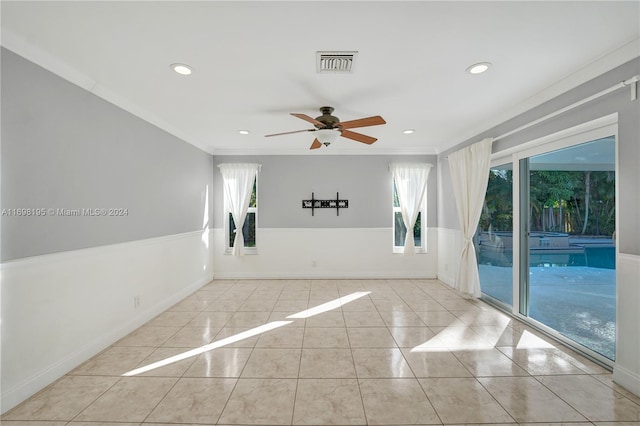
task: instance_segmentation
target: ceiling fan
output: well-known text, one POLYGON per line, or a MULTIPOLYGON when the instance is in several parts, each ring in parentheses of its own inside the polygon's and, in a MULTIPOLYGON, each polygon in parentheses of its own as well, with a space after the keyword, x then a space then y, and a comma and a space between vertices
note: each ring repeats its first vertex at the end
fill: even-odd
POLYGON ((328 146, 339 136, 367 144, 371 144, 376 142, 376 138, 348 130, 347 129, 385 124, 387 123, 381 116, 377 116, 342 122, 338 118, 330 114, 334 111, 333 107, 325 106, 320 108, 322 115, 314 119, 306 114, 294 113, 290 114, 313 124, 316 128, 266 135, 264 137, 268 137, 305 132, 314 132, 316 137, 309 149, 315 149, 319 148, 323 145, 328 146))

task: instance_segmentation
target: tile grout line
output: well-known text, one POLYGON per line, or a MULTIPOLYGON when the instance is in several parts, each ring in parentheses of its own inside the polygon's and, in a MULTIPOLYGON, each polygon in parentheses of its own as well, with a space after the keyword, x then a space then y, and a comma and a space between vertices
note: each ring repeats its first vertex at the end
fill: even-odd
MULTIPOLYGON (((74 420, 91 406, 100 398, 115 386, 122 380, 119 377, 116 381, 103 392, 95 398, 88 404, 77 413, 69 420, 68 421, 70 424, 74 420)), ((39 421, 55 421, 53 420, 36 420, 39 421)), ((60 380, 64 378, 68 377, 68 375, 64 375, 60 380)), ((107 376, 110 377, 115 377, 113 376, 107 376)))
MULTIPOLYGON (((294 392, 293 404, 292 408, 290 424, 293 425, 295 420, 295 410, 296 408, 298 391, 300 379, 300 375, 302 359, 304 348, 304 342, 306 331, 306 322, 307 318, 304 318, 304 323, 302 336, 302 340, 300 344, 300 355, 298 365, 298 369, 296 379, 296 384, 294 392)), ((307 309, 309 309, 310 295, 311 291, 309 289, 309 295, 307 298, 307 309)))
MULTIPOLYGON (((240 380, 240 378, 252 354, 255 347, 255 344, 251 349, 246 361, 242 368, 238 373, 238 376, 234 379, 236 379, 235 383, 228 396, 219 414, 215 424, 219 424, 220 420, 222 417, 234 392, 235 391, 240 380)), ((237 285, 237 279, 234 284, 234 286, 237 285)), ((235 310, 234 314, 239 311, 235 310)), ((232 317, 226 322, 228 323, 232 317)))
MULTIPOLYGON (((365 425, 369 425, 369 422, 364 401, 360 384, 360 378, 358 374, 358 370, 356 366, 355 358, 353 354, 353 349, 347 329, 347 323, 344 310, 342 306, 340 306, 340 309, 345 326, 344 328, 348 343, 354 370, 356 385, 357 385, 364 417, 365 425)), ((371 297, 367 295, 369 298, 371 297)))
POLYGON ((538 376, 581 376, 586 374, 555 374, 553 375, 540 375, 536 376, 532 375, 533 379, 540 384, 546 389, 558 398, 558 399, 566 404, 573 409, 588 421, 590 422, 594 422, 592 419, 572 404, 567 401, 538 379, 538 376))
MULTIPOLYGON (((424 395, 427 401, 430 405, 434 413, 439 420, 441 424, 445 424, 441 416, 436 409, 434 405, 419 380, 410 364, 402 352, 400 346, 391 333, 387 325, 387 328, 399 349, 401 354, 405 360, 414 377, 413 378, 417 383, 419 387, 424 395)), ((406 305, 406 300, 394 290, 394 293, 398 295, 401 299, 406 305)), ((411 307, 409 308, 414 315, 416 314, 411 307)), ((377 305, 375 309, 378 309, 377 305)), ((420 320, 424 323, 424 321, 420 320)), ((427 327, 425 323, 425 327, 427 327)))
MULTIPOLYGON (((145 423, 146 421, 152 414, 162 403, 182 379, 186 373, 196 361, 199 356, 198 354, 192 361, 189 365, 176 380, 174 383, 161 399, 158 402, 149 412, 145 417, 140 423, 141 424, 145 423)), ((215 336, 208 342, 210 343, 215 340, 215 336)), ((209 304, 208 300, 205 308, 209 304)), ((200 290, 196 291, 197 294, 200 290)), ((150 356, 154 353, 152 352, 150 356)), ((181 328, 184 329, 185 327, 181 328)), ((185 348, 180 348, 183 349, 185 348)))

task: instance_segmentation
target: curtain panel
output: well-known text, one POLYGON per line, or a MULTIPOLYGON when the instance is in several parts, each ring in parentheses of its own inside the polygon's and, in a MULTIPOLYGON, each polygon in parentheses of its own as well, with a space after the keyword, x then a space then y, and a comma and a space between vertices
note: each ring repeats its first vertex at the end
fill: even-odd
POLYGON ((487 189, 491 158, 492 138, 488 138, 455 152, 448 156, 453 189, 463 241, 455 287, 459 292, 468 296, 477 298, 481 296, 481 292, 476 253, 472 240, 477 228, 481 214, 487 189))
POLYGON ((233 256, 242 256, 244 253, 244 244, 243 229, 244 223, 249 206, 254 181, 261 168, 261 164, 245 163, 227 163, 218 165, 223 178, 223 185, 226 208, 232 215, 236 228, 232 253, 233 256))
POLYGON ((389 168, 392 173, 397 193, 402 217, 406 230, 404 249, 404 255, 411 255, 415 254, 415 247, 413 231, 426 191, 429 172, 433 165, 426 163, 390 163, 389 168))

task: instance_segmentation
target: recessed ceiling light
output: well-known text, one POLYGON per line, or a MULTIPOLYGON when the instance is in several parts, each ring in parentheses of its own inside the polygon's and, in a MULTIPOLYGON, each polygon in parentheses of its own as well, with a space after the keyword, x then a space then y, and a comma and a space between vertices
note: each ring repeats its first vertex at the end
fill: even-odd
POLYGON ((477 63, 470 66, 466 69, 466 72, 472 74, 478 74, 482 73, 486 71, 491 67, 491 63, 487 62, 480 62, 482 63, 477 63))
POLYGON ((405 134, 412 134, 416 131, 413 129, 407 129, 402 132, 405 134))
POLYGON ((239 130, 238 133, 242 135, 246 135, 250 134, 250 131, 246 130, 239 130))
POLYGON ((170 67, 177 73, 183 75, 190 75, 192 72, 192 68, 189 66, 185 64, 177 63, 172 63, 170 67))

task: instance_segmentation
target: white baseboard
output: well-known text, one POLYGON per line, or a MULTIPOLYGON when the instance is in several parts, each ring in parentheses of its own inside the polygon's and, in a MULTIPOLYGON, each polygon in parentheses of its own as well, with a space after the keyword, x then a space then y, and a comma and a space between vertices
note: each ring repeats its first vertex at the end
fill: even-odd
POLYGON ((451 275, 448 275, 438 274, 437 279, 452 288, 454 288, 455 284, 455 277, 451 275))
POLYGON ((616 318, 617 325, 616 330, 617 335, 616 354, 616 359, 614 367, 614 381, 626 389, 640 396, 640 334, 638 330, 640 323, 640 288, 637 283, 640 275, 640 256, 630 254, 618 253, 617 259, 616 280, 617 301, 616 318))
POLYGON ((297 279, 333 279, 337 280, 346 279, 369 279, 373 280, 378 279, 437 279, 436 275, 429 275, 417 274, 415 275, 403 273, 394 274, 386 273, 382 274, 376 273, 377 274, 356 273, 352 274, 344 273, 339 274, 323 273, 311 274, 307 273, 299 274, 275 273, 247 272, 249 273, 238 272, 216 273, 214 279, 281 279, 285 280, 290 279, 292 280, 297 279))
POLYGON ((613 371, 613 379, 615 383, 621 386, 627 390, 640 397, 640 374, 636 373, 618 365, 615 365, 613 371))
POLYGON ((62 376, 209 282, 213 277, 207 244, 203 244, 204 232, 200 231, 158 238, 15 260, 2 264, 2 313, 2 385, 0 399, 0 411, 4 413, 62 376), (138 309, 133 305, 133 295, 139 295, 142 301, 138 309))

